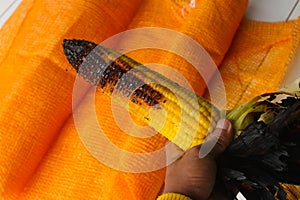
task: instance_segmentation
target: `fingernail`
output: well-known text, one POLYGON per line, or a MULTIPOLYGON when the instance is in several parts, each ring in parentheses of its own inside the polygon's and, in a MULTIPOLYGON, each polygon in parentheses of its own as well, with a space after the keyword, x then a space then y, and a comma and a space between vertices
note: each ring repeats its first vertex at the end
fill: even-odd
POLYGON ((230 128, 230 122, 228 120, 222 119, 218 121, 216 127, 216 128, 220 129, 227 130, 230 128))
POLYGON ((166 160, 167 162, 167 166, 171 164, 183 155, 184 151, 178 147, 178 146, 171 142, 170 142, 168 144, 167 142, 166 148, 167 160, 166 160))

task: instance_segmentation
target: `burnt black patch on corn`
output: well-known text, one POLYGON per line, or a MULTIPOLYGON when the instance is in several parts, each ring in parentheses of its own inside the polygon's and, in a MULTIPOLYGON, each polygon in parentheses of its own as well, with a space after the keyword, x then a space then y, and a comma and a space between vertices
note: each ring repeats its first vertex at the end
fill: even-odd
POLYGON ((99 75, 100 80, 99 83, 96 83, 101 89, 106 90, 104 89, 109 89, 109 91, 111 94, 114 90, 117 83, 120 79, 130 68, 130 66, 123 67, 125 66, 123 65, 117 64, 120 63, 119 58, 117 58, 117 59, 109 63, 106 64, 108 64, 101 75, 100 77, 99 75))
POLYGON ((78 40, 74 39, 72 40, 64 39, 63 41, 63 45, 64 53, 66 56, 69 62, 78 73, 78 70, 85 57, 98 45, 95 43, 83 40, 78 40))
MULTIPOLYGON (((160 102, 162 98, 162 94, 155 90, 149 85, 147 84, 142 85, 142 86, 135 90, 131 96, 131 101, 138 104, 145 103, 150 106, 154 106, 160 102)), ((164 101, 165 103, 165 100, 164 101)))
MULTIPOLYGON (((162 94, 155 90, 148 84, 146 84, 139 76, 144 73, 132 67, 139 64, 133 61, 130 63, 131 59, 130 59, 124 55, 115 55, 110 49, 94 43, 83 40, 64 40, 63 42, 64 52, 67 58, 70 63, 80 76, 93 85, 99 87, 104 92, 111 93, 116 92, 130 99, 132 102, 140 105, 145 104, 149 106, 154 106, 162 100, 162 94)), ((162 103, 166 103, 164 99, 162 103)))
POLYGON ((140 70, 133 69, 131 72, 126 74, 120 78, 115 88, 116 91, 127 97, 131 100, 131 102, 136 104, 143 105, 154 106, 158 104, 161 100, 163 95, 148 84, 145 83, 142 79, 138 77, 138 74, 140 74, 140 70))
MULTIPOLYGON (((116 92, 118 92, 122 94, 122 95, 128 97, 126 98, 130 98, 130 97, 139 86, 145 84, 141 79, 137 77, 135 73, 127 73, 120 78, 118 83, 117 84, 115 88, 116 92)), ((135 71, 134 69, 133 71, 135 71)))
POLYGON ((109 51, 105 48, 99 45, 94 44, 94 43, 82 40, 64 40, 63 46, 66 56, 70 63, 80 76, 90 83, 95 86, 99 86, 103 91, 106 90, 112 93, 116 84, 120 78, 124 74, 132 68, 131 66, 114 55, 111 55, 109 51), (115 59, 111 59, 111 57, 115 59))

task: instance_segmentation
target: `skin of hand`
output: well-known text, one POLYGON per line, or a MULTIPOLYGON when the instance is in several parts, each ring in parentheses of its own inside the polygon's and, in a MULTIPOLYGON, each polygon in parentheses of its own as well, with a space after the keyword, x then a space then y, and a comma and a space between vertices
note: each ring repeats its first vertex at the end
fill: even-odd
POLYGON ((167 166, 165 181, 164 186, 163 193, 177 193, 182 194, 189 197, 194 200, 209 199, 216 195, 213 191, 215 185, 216 173, 217 170, 216 161, 217 156, 222 153, 232 140, 233 136, 231 123, 227 120, 220 120, 217 124, 216 128, 213 133, 210 134, 209 138, 213 138, 212 140, 208 140, 207 144, 212 141, 211 150, 207 155, 203 156, 201 155, 200 150, 204 145, 196 146, 184 152, 178 147, 174 144, 169 145, 169 148, 166 149, 166 154, 167 160, 176 160, 176 161, 167 166))

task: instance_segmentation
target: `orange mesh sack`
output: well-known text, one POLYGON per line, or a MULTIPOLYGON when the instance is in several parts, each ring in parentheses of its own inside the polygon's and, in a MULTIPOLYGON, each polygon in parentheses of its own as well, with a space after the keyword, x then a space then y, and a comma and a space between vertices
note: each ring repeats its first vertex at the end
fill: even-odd
MULTIPOLYGON (((3 27, 0 32, 1 43, 0 48, 0 99, 1 103, 0 112, 0 153, 0 197, 15 199, 25 186, 41 162, 42 158, 51 146, 64 123, 71 113, 72 97, 72 89, 75 77, 75 72, 71 71, 66 72, 67 63, 63 54, 61 45, 63 38, 87 38, 100 42, 107 37, 125 29, 140 1, 136 0, 128 2, 114 1, 108 5, 106 1, 46 1, 24 0, 13 15, 3 27)), ((88 88, 83 88, 78 95, 83 96, 88 88)))
MULTIPOLYGON (((290 64, 294 56, 299 44, 299 19, 286 22, 278 22, 270 23, 245 20, 243 22, 240 26, 232 43, 230 49, 220 67, 220 70, 226 91, 227 99, 227 108, 230 109, 262 93, 273 92, 279 89, 280 84, 286 72, 288 64, 290 64)), ((222 88, 212 87, 216 91, 210 91, 217 95, 222 88)), ((208 92, 205 96, 208 97, 208 92)))
MULTIPOLYGON (((0 46, 0 68, 1 72, 0 97, 3 104, 0 109, 0 146, 1 150, 0 163, 0 194, 9 199, 155 199, 162 186, 165 172, 163 166, 165 161, 163 148, 167 140, 159 134, 151 132, 144 137, 145 130, 140 131, 142 135, 130 135, 117 124, 114 114, 122 110, 113 110, 110 99, 92 88, 82 80, 75 77, 75 72, 69 69, 63 54, 61 44, 63 38, 83 38, 99 43, 108 37, 125 29, 129 23, 129 29, 140 28, 147 26, 170 29, 188 35, 203 46, 209 52, 216 64, 220 64, 229 102, 229 108, 256 94, 260 94, 259 87, 261 78, 251 82, 252 78, 257 77, 250 73, 246 75, 235 69, 235 63, 246 72, 254 67, 257 72, 267 75, 273 70, 272 66, 275 60, 281 62, 280 74, 268 89, 276 88, 284 73, 285 68, 298 44, 298 30, 295 21, 274 26, 267 23, 243 22, 226 58, 222 61, 229 47, 246 7, 247 1, 213 1, 205 0, 191 6, 188 1, 155 1, 145 0, 141 2, 137 0, 128 2, 114 1, 84 2, 77 1, 51 2, 25 0, 14 15, 0 32, 1 37, 6 39, 0 46), (147 157, 148 152, 159 152, 155 157, 147 157), (260 34, 250 42, 254 34, 260 34), (240 80, 239 84, 230 80, 240 80), (81 85, 74 93, 77 84, 81 85), (84 138, 91 142, 87 145, 84 138), (261 61, 262 65, 257 65, 257 61, 261 61), (99 126, 103 134, 99 135, 99 126), (282 31, 279 35, 276 31, 282 31), (72 103, 72 91, 74 99, 72 103)), ((190 64, 178 56, 163 50, 141 49, 128 54, 143 63, 158 63, 167 65, 175 69, 186 78, 198 94, 203 94, 206 88, 201 77, 190 64)), ((143 43, 143 35, 124 36, 115 47, 132 49, 136 41, 143 43)), ((174 37, 174 50, 180 49, 185 42, 174 37)), ((130 122, 127 118, 120 116, 121 121, 130 122)))
MULTIPOLYGON (((135 51, 130 51, 128 55, 144 64, 151 63, 156 63, 170 67, 174 69, 186 79, 197 94, 202 95, 206 88, 206 80, 209 80, 216 69, 210 66, 200 62, 195 66, 179 54, 182 52, 188 52, 192 55, 199 56, 200 54, 195 53, 195 49, 192 49, 187 40, 190 39, 204 48, 212 58, 216 65, 220 64, 230 45, 236 31, 247 7, 248 0, 236 1, 213 1, 205 0, 197 1, 193 6, 188 3, 193 1, 179 0, 181 1, 173 0, 160 1, 144 0, 135 16, 127 29, 141 29, 148 27, 158 28, 163 30, 147 30, 149 35, 154 34, 157 39, 163 38, 161 44, 156 45, 160 47, 153 47, 153 41, 149 41, 149 36, 139 32, 125 36, 119 45, 119 49, 126 50, 130 50, 143 45, 145 49, 140 48, 135 51), (206 72, 204 79, 204 74, 200 74, 197 68, 201 66, 206 72), (169 29, 177 33, 174 35, 164 31, 164 28, 169 29)), ((167 75, 169 70, 159 66, 160 73, 167 75)), ((175 81, 181 83, 182 78, 170 77, 175 81)), ((200 60, 199 57, 194 60, 200 60)))
MULTIPOLYGON (((22 199, 41 198, 55 199, 63 197, 65 199, 96 199, 100 197, 104 199, 155 199, 163 183, 165 170, 164 169, 165 161, 163 148, 167 140, 159 134, 150 132, 148 136, 143 129, 140 136, 133 135, 121 129, 115 121, 114 111, 118 114, 119 110, 112 111, 110 99, 101 93, 91 90, 74 110, 75 114, 66 121, 55 143, 48 152, 34 175, 21 195, 22 199), (99 141, 99 125, 104 135, 99 141), (156 157, 146 157, 153 152, 157 152, 156 157), (92 144, 86 145, 83 138, 87 138, 92 144), (143 156, 132 157, 129 152, 143 156), (97 117, 96 123, 93 115, 94 110, 97 117), (96 105, 93 110, 89 105, 96 105), (114 145, 117 149, 110 149, 114 145)), ((195 24, 191 23, 177 27, 179 21, 186 22, 193 12, 204 12, 216 20, 222 20, 218 14, 214 17, 212 10, 214 6, 210 4, 210 10, 200 4, 195 9, 188 12, 184 18, 181 14, 181 6, 172 1, 143 1, 129 26, 129 30, 146 26, 162 27, 177 31, 186 32, 190 29, 190 35, 200 39, 198 27, 202 25, 201 29, 210 29, 214 20, 203 24, 199 22, 195 24), (169 13, 164 11, 172 6, 176 7, 176 12, 169 13), (162 20, 156 20, 160 14, 162 20)), ((196 76, 188 71, 192 66, 177 61, 171 62, 174 55, 157 53, 153 50, 146 50, 142 49, 128 53, 143 63, 152 62, 166 64, 185 74, 187 80, 192 82, 193 88, 203 88, 198 90, 200 94, 205 87, 198 79, 200 75, 196 76)), ((225 10, 232 6, 230 14, 235 19, 226 21, 227 25, 236 29, 243 14, 239 8, 246 8, 246 0, 239 3, 232 1, 228 6, 219 1, 225 10), (238 11, 236 16, 233 11, 238 11)), ((138 41, 143 44, 143 34, 130 36, 126 35, 117 40, 116 47, 124 51, 134 45, 134 41, 138 41)), ((233 36, 229 34, 223 37, 228 47, 233 36)), ((174 40, 178 49, 183 41, 174 40)), ((218 31, 212 33, 211 38, 216 38, 218 31)), ((120 121, 127 122, 125 117, 121 116, 120 121)), ((209 40, 202 42, 210 44, 209 40)), ((216 45, 219 49, 221 44, 216 45)), ((224 48, 222 54, 226 53, 224 48)))

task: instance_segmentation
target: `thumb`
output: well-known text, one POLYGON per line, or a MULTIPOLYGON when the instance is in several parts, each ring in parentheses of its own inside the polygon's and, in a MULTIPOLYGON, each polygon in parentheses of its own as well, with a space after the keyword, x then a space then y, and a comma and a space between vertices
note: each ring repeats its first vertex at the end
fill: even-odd
POLYGON ((231 141, 233 137, 232 130, 232 126, 230 122, 230 121, 223 119, 219 120, 214 131, 210 134, 209 134, 205 140, 207 140, 201 146, 199 153, 199 158, 202 158, 209 154, 214 156, 215 157, 217 156, 224 151, 231 141))
POLYGON ((222 153, 230 143, 232 141, 233 137, 232 125, 231 125, 230 121, 226 120, 219 120, 216 126, 216 128, 214 132, 212 133, 214 136, 218 136, 218 139, 216 143, 211 152, 212 155, 216 156, 222 153))

